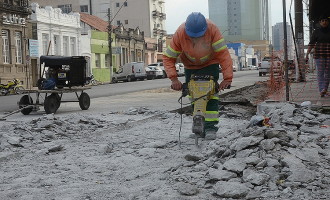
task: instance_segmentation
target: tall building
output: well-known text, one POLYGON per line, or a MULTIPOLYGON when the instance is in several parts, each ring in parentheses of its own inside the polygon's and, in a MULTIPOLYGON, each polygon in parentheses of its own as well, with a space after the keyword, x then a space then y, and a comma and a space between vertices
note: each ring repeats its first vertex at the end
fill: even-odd
POLYGON ((270 5, 267 0, 209 0, 209 17, 220 29, 223 35, 227 42, 234 42, 244 40, 270 40, 271 36, 270 9, 270 5))
MULTIPOLYGON (((273 49, 276 51, 284 51, 284 29, 283 22, 279 23, 277 23, 272 27, 272 31, 273 39, 272 37, 273 49)), ((291 27, 287 22, 287 39, 288 57, 289 59, 293 59, 294 57, 294 46, 293 37, 291 29, 291 27)))

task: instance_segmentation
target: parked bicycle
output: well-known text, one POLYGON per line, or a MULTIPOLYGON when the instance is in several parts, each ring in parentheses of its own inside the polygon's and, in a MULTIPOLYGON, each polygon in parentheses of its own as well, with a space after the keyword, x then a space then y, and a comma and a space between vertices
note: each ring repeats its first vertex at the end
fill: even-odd
POLYGON ((95 86, 101 84, 103 84, 99 81, 98 81, 95 79, 93 74, 91 74, 91 76, 86 78, 86 84, 87 84, 95 86))
POLYGON ((26 89, 21 85, 19 80, 15 78, 14 77, 13 81, 10 81, 6 84, 0 84, 0 93, 1 95, 14 94, 21 94, 23 89, 24 90, 26 89))

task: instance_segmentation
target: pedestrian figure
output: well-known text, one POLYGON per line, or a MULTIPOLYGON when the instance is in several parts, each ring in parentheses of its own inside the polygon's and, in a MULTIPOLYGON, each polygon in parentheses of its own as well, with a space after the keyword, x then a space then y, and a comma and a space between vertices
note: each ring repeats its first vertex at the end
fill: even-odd
POLYGON ((313 33, 310 41, 306 56, 306 61, 308 61, 309 55, 312 49, 316 50, 315 51, 313 56, 315 60, 316 64, 317 74, 317 78, 320 95, 322 97, 324 97, 327 93, 329 87, 330 79, 330 36, 329 17, 326 15, 324 15, 320 17, 319 22, 320 28, 316 29, 313 33))

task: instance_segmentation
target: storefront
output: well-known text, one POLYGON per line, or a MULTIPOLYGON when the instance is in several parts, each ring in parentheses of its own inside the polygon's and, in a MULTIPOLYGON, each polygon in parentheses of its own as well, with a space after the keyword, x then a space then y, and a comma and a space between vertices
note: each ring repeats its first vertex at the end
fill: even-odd
POLYGON ((27 17, 29 14, 29 9, 28 0, 12 1, 14 0, 0 0, 0 24, 1 36, 0 49, 1 53, 0 60, 0 82, 5 84, 14 79, 14 78, 19 79, 24 87, 27 87, 31 84, 29 79, 30 75, 29 63, 28 50, 28 36, 29 30, 27 21, 27 17))

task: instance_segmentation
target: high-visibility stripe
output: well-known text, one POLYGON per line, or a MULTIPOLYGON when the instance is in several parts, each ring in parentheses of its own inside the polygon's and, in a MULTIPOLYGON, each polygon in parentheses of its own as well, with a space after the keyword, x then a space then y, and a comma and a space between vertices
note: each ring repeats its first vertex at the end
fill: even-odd
POLYGON ((200 59, 202 63, 207 61, 208 59, 209 61, 210 54, 201 58, 200 59))
POLYGON ((177 51, 172 48, 169 46, 168 47, 164 54, 165 55, 168 57, 173 58, 178 58, 178 56, 182 53, 179 51, 177 51))
MULTIPOLYGON (((220 98, 218 94, 214 94, 216 95, 212 95, 210 98, 211 101, 211 99, 215 100, 219 100, 220 98)), ((187 96, 190 102, 192 102, 193 100, 192 96, 189 95, 187 96)), ((193 102, 193 103, 194 103, 195 102, 193 102)))
POLYGON ((185 54, 190 61, 192 62, 196 62, 196 58, 189 56, 186 52, 185 54))
POLYGON ((205 121, 210 122, 219 122, 219 118, 205 118, 205 121))
POLYGON ((216 42, 212 44, 212 46, 215 52, 219 52, 220 51, 227 48, 227 46, 224 39, 221 39, 216 42))
POLYGON ((206 111, 205 114, 205 121, 219 121, 219 112, 217 111, 206 111))
POLYGON ((210 99, 219 100, 219 98, 220 100, 219 95, 214 95, 210 97, 210 99))

